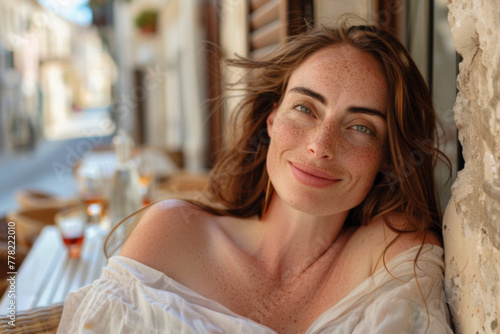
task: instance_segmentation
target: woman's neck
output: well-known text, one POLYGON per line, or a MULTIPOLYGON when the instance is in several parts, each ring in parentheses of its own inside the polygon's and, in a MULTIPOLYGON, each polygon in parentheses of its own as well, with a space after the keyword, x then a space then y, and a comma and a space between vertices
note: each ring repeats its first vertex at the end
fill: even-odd
POLYGON ((298 211, 289 206, 281 200, 275 192, 265 214, 261 218, 259 226, 259 243, 255 256, 269 274, 284 277, 295 277, 301 274, 324 256, 334 243, 341 233, 348 212, 330 216, 316 216, 298 211))

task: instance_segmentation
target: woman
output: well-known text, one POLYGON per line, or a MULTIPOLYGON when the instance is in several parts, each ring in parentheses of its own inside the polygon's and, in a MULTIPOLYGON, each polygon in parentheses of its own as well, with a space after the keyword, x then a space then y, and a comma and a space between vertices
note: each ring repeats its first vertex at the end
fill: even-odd
POLYGON ((434 165, 440 153, 433 145, 436 118, 425 82, 402 45, 391 34, 371 26, 358 26, 353 28, 321 29, 291 38, 277 51, 260 61, 243 59, 231 60, 230 64, 248 69, 242 81, 246 95, 235 114, 236 118, 231 128, 236 140, 229 143, 212 172, 207 204, 173 200, 157 203, 148 210, 122 248, 119 255, 111 258, 102 278, 67 297, 60 332, 250 333, 451 333, 442 292, 443 251, 440 245, 440 216, 432 179, 434 165))

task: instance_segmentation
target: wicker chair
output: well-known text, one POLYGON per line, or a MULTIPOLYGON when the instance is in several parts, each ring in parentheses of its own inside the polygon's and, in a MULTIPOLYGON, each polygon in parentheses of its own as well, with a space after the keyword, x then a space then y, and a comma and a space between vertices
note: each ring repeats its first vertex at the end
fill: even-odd
POLYGON ((56 333, 61 318, 63 307, 63 303, 59 303, 43 307, 36 308, 26 311, 18 312, 15 317, 15 326, 10 325, 11 319, 7 316, 0 317, 0 333, 21 333, 25 334, 44 333, 56 333))

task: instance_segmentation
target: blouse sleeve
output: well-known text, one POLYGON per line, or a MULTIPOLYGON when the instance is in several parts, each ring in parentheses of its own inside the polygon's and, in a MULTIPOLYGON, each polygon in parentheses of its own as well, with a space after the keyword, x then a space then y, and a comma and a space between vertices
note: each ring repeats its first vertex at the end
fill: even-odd
POLYGON ((453 332, 450 327, 449 313, 447 307, 444 296, 442 278, 431 275, 422 274, 417 276, 419 281, 413 277, 405 282, 397 279, 381 287, 375 292, 373 301, 365 310, 363 317, 356 327, 353 333, 359 334, 364 333, 399 333, 403 334, 410 333, 431 333, 442 334, 440 333, 452 334, 453 332))
POLYGON ((159 328, 168 329, 168 333, 195 333, 191 328, 173 313, 165 312, 164 306, 149 302, 146 298, 139 297, 140 292, 134 283, 106 278, 101 278, 90 285, 68 295, 66 299, 60 324, 57 333, 85 334, 90 333, 150 333, 157 332, 159 328))
POLYGON ((66 299, 60 324, 58 329, 58 333, 92 333, 103 332, 122 331, 126 321, 125 313, 126 313, 125 307, 118 307, 116 301, 121 293, 120 289, 111 285, 109 281, 104 285, 101 279, 92 284, 68 295, 66 299))

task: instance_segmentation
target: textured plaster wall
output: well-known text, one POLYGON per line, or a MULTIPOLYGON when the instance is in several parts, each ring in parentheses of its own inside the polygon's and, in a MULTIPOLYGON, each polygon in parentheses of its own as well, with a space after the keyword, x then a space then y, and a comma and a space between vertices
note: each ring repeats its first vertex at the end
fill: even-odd
POLYGON ((456 122, 466 164, 464 170, 460 172, 452 188, 452 197, 446 212, 444 222, 445 260, 445 289, 455 325, 457 333, 499 333, 500 277, 500 37, 500 0, 448 0, 449 20, 455 45, 463 60, 460 65, 457 83, 459 91, 454 110, 456 122))

